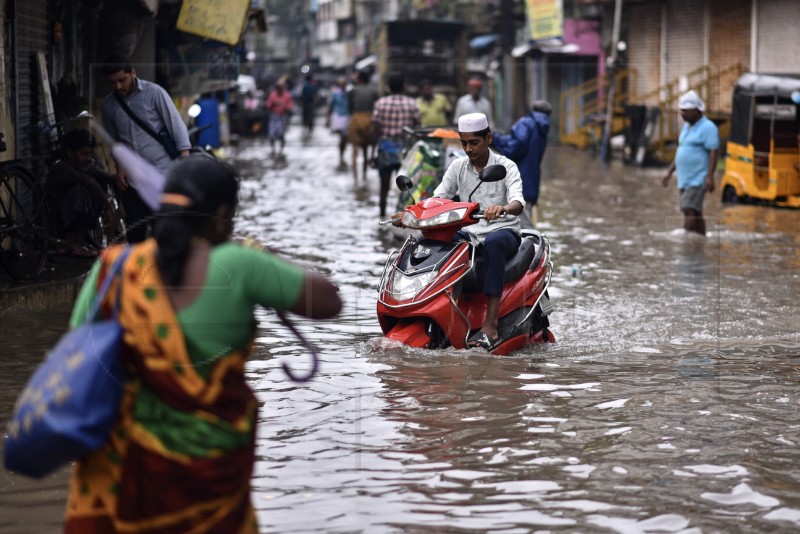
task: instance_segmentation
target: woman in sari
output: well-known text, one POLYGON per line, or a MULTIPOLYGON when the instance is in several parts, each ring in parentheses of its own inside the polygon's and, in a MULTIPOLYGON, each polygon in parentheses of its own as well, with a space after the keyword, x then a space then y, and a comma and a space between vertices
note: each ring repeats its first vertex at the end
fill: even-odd
MULTIPOLYGON (((65 526, 66 533, 254 533, 258 531, 250 496, 258 402, 244 379, 244 364, 251 350, 256 325, 253 313, 255 305, 290 311, 311 318, 335 317, 342 305, 336 287, 319 274, 304 270, 272 254, 230 241, 239 185, 233 168, 204 156, 192 156, 176 164, 168 178, 159 215, 153 225, 153 238, 134 246, 103 304, 103 313, 110 314, 117 297, 117 286, 121 283, 119 322, 125 330, 123 360, 129 373, 118 417, 105 446, 78 462, 72 474, 65 526)), ((73 312, 71 326, 80 325, 106 273, 124 247, 109 248, 91 272, 80 293, 73 312)))
POLYGON ((286 88, 286 78, 282 78, 275 83, 275 87, 269 95, 265 105, 269 112, 268 129, 268 135, 270 143, 272 156, 276 156, 275 147, 275 142, 278 141, 278 156, 283 156, 283 151, 285 144, 285 136, 293 106, 293 99, 292 95, 286 88))

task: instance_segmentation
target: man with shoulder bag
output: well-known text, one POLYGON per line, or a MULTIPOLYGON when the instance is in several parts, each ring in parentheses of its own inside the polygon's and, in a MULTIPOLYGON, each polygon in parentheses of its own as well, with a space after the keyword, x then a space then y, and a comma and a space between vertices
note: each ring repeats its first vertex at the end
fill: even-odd
MULTIPOLYGON (((166 90, 157 84, 140 79, 126 57, 118 54, 113 54, 104 61, 101 71, 114 90, 104 98, 102 106, 103 125, 115 141, 125 144, 165 175, 173 160, 188 155, 191 147, 187 127, 166 90)), ((117 163, 117 180, 126 214, 126 223, 128 228, 127 241, 133 243, 143 241, 147 236, 149 226, 147 222, 152 212, 128 181, 126 171, 117 163)))

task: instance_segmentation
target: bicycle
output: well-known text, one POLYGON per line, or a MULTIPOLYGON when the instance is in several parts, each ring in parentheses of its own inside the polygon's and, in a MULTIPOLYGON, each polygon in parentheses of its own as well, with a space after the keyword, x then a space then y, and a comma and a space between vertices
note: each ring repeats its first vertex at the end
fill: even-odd
POLYGON ((89 243, 97 249, 103 249, 113 244, 126 241, 127 227, 124 220, 124 209, 122 205, 114 191, 113 187, 109 186, 105 188, 108 202, 112 205, 117 216, 114 220, 109 220, 105 212, 98 216, 96 224, 88 231, 86 236, 89 243))
MULTIPOLYGON (((30 173, 15 160, 0 162, 0 265, 16 280, 26 280, 36 277, 41 273, 46 261, 49 241, 49 215, 44 194, 30 173)), ((0 152, 4 145, 2 141, 4 134, 0 133, 0 152)))
POLYGON ((603 130, 605 125, 606 117, 604 113, 600 112, 596 112, 586 116, 582 119, 580 124, 583 129, 585 140, 585 146, 589 148, 591 153, 592 157, 596 157, 601 151, 601 147, 603 136, 603 130))
MULTIPOLYGON (((114 218, 109 219, 109 214, 105 209, 97 217, 93 225, 86 232, 84 236, 88 244, 97 249, 102 249, 114 243, 126 240, 127 229, 124 220, 124 210, 113 186, 109 185, 102 186, 105 196, 105 202, 113 207, 114 218)), ((47 168, 51 169, 67 157, 62 145, 64 138, 69 133, 69 128, 81 119, 95 119, 85 111, 75 116, 53 124, 39 123, 30 126, 30 135, 40 135, 40 142, 49 144, 49 156, 47 160, 47 168)), ((51 232, 51 242, 58 247, 66 243, 57 235, 61 233, 58 220, 56 216, 49 221, 51 232)), ((51 197, 50 202, 56 201, 52 205, 55 209, 59 200, 51 197)), ((96 155, 91 161, 97 165, 96 155)))

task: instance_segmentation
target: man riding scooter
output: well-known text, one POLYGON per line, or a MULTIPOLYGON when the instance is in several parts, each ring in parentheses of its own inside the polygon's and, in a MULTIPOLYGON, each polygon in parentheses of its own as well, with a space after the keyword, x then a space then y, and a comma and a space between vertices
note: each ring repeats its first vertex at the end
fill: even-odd
MULTIPOLYGON (((433 197, 453 199, 457 194, 462 200, 468 198, 473 189, 472 200, 479 202, 484 212, 484 219, 456 233, 454 239, 469 241, 481 245, 485 268, 485 277, 483 293, 487 298, 487 308, 483 326, 469 340, 470 346, 484 348, 488 351, 493 350, 499 340, 498 331, 498 319, 506 260, 514 256, 521 242, 519 214, 523 212, 524 202, 521 177, 517 166, 512 160, 489 151, 493 138, 486 115, 478 112, 459 116, 458 130, 462 146, 467 155, 453 161, 446 171, 441 183, 434 191, 433 197), (478 175, 486 166, 494 164, 503 165, 506 169, 506 177, 499 182, 481 183, 478 175)), ((394 214, 394 225, 399 225, 401 214, 394 214)))

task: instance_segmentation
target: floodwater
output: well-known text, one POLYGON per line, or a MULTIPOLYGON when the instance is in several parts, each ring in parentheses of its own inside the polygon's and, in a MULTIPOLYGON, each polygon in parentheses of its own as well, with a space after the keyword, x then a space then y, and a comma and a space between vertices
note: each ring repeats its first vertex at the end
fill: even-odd
MULTIPOLYGON (((604 168, 592 156, 567 147, 547 148, 538 226, 551 240, 556 271, 551 284, 553 345, 532 347, 508 357, 492 357, 479 350, 412 350, 383 341, 375 316, 378 279, 389 249, 400 246, 389 229, 377 226, 377 172, 371 169, 368 185, 336 170, 336 140, 320 127, 309 140, 290 131, 287 165, 274 165, 263 143, 248 141, 234 153, 244 176, 238 232, 259 238, 299 264, 322 271, 340 285, 346 308, 333 322, 296 321, 322 354, 321 373, 311 384, 290 383, 279 366, 285 361, 298 371, 308 368, 309 357, 271 312, 259 312, 258 348, 247 369, 250 381, 262 403, 253 496, 264 533, 343 532, 560 532, 681 533, 792 532, 800 528, 800 371, 800 316, 800 212, 748 206, 720 207, 718 191, 706 199, 708 237, 684 234, 674 186, 662 189, 659 170, 627 168, 617 161, 604 168)), ((7 313, 0 325, 6 348, 0 366, 0 418, 6 419, 25 378, 64 326, 67 309, 44 314, 7 313)), ((4 472, 0 478, 0 533, 57 532, 66 492, 67 469, 38 482, 4 472)))

